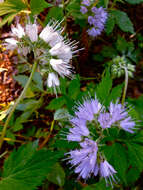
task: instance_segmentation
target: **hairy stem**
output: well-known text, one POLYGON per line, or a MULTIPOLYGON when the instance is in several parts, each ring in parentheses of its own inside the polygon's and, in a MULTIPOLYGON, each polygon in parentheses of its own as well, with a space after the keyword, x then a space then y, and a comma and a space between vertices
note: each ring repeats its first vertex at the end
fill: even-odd
POLYGON ((31 82, 37 67, 37 62, 36 60, 33 66, 31 74, 22 92, 19 97, 16 101, 12 108, 11 109, 6 121, 3 128, 0 139, 0 150, 3 144, 4 139, 6 132, 8 126, 12 116, 17 106, 24 97, 29 86, 31 82))
POLYGON ((128 84, 128 72, 127 68, 124 67, 125 73, 125 83, 122 97, 122 106, 124 104, 127 90, 128 84))

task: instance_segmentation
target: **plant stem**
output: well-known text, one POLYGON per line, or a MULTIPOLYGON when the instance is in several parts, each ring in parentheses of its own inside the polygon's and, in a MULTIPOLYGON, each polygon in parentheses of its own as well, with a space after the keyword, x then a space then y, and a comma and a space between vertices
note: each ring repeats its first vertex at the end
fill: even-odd
POLYGON ((124 67, 125 73, 125 83, 122 97, 122 106, 124 104, 127 90, 128 84, 128 71, 126 67, 124 67))
POLYGON ((48 135, 45 139, 41 145, 40 145, 38 150, 42 149, 49 140, 54 127, 54 125, 55 121, 53 120, 51 124, 50 131, 48 135))
POLYGON ((37 61, 35 61, 33 66, 32 71, 28 80, 22 92, 19 97, 16 101, 12 108, 11 109, 11 110, 8 116, 2 131, 0 139, 0 150, 3 144, 4 139, 6 132, 8 126, 11 118, 17 106, 24 97, 29 86, 31 82, 37 67, 37 61))

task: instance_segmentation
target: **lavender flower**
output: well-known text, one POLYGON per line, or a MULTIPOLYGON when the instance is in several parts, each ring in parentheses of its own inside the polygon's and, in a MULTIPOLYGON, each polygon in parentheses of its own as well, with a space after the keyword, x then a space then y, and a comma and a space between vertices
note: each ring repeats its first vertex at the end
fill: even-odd
POLYGON ((80 11, 83 15, 84 14, 89 10, 84 6, 80 6, 80 11))
POLYGON ((99 169, 101 177, 104 177, 107 185, 108 184, 108 180, 109 178, 110 182, 112 186, 112 182, 110 178, 112 178, 112 179, 115 183, 115 180, 113 176, 116 172, 117 173, 113 167, 105 160, 103 161, 101 161, 100 165, 100 169, 99 169))
POLYGON ((99 122, 101 127, 104 129, 106 128, 110 128, 112 124, 112 119, 110 114, 108 113, 100 113, 99 117, 98 118, 98 122, 99 122))
POLYGON ((118 172, 104 159, 104 155, 100 152, 100 145, 99 147, 100 140, 104 138, 103 130, 113 127, 117 127, 121 128, 126 131, 132 133, 135 126, 135 123, 131 117, 129 116, 127 108, 117 102, 114 105, 111 101, 109 108, 107 109, 99 102, 95 95, 95 99, 85 99, 83 103, 84 104, 78 103, 75 109, 75 115, 70 121, 73 127, 69 129, 67 136, 67 141, 75 141, 79 143, 80 149, 73 150, 69 152, 69 163, 75 167, 74 171, 79 174, 79 177, 86 179, 92 175, 97 176, 99 173, 101 177, 105 178, 106 183, 108 184, 108 179, 112 186, 112 179, 115 183, 114 174, 118 172), (97 129, 97 134, 94 135, 94 133, 97 129), (92 140, 96 138, 96 141, 92 140))
POLYGON ((123 105, 116 103, 117 104, 113 104, 111 101, 110 105, 109 110, 111 117, 111 124, 117 124, 115 123, 119 124, 120 127, 126 131, 131 133, 135 132, 133 130, 135 126, 135 122, 133 120, 128 114, 127 110, 123 105))
POLYGON ((99 103, 95 95, 95 99, 87 100, 86 100, 75 109, 75 116, 69 121, 72 123, 73 127, 69 129, 69 133, 67 136, 67 140, 70 141, 74 141, 81 142, 86 137, 90 137, 91 133, 91 132, 87 124, 88 123, 95 125, 95 129, 105 129, 113 127, 117 127, 121 128, 126 131, 132 133, 134 132, 135 123, 132 118, 128 115, 128 113, 127 109, 120 104, 118 103, 114 104, 111 102, 109 107, 109 111, 105 111, 107 110, 99 103))
POLYGON ((98 166, 96 161, 97 159, 97 152, 98 150, 97 143, 87 138, 86 138, 84 142, 80 143, 81 149, 77 150, 71 151, 67 154, 71 155, 69 157, 70 162, 69 160, 70 165, 71 163, 74 167, 75 165, 75 173, 79 173, 79 177, 83 177, 81 178, 86 179, 90 177, 92 173, 96 176, 98 172, 98 166))
POLYGON ((103 7, 98 8, 96 7, 92 7, 91 11, 92 11, 93 14, 94 12, 94 16, 89 16, 88 19, 88 23, 91 25, 93 25, 93 27, 87 31, 89 35, 95 37, 99 35, 100 35, 104 28, 105 22, 106 24, 107 17, 107 13, 103 7))
POLYGON ((86 6, 90 6, 90 0, 83 0, 82 3, 82 4, 86 6))
MULTIPOLYGON (((69 155, 68 160, 69 158, 69 163, 75 167, 74 171, 79 174, 79 177, 81 177, 84 179, 88 179, 92 175, 97 176, 98 174, 99 173, 101 177, 104 177, 107 183, 108 178, 109 178, 111 183, 112 183, 110 177, 115 181, 113 176, 116 172, 112 166, 105 160, 106 161, 100 161, 99 158, 97 162, 98 152, 98 146, 96 142, 88 138, 84 138, 86 139, 82 142, 80 144, 81 149, 78 150, 78 149, 71 151, 68 153, 67 154, 69 155)), ((103 160, 102 157, 101 160, 103 160)))
POLYGON ((88 6, 86 7, 90 6, 90 0, 83 0, 81 4, 82 4, 80 7, 80 11, 83 15, 84 14, 88 12, 88 9, 85 7, 88 6), (84 5, 84 6, 83 7, 83 5, 84 5))

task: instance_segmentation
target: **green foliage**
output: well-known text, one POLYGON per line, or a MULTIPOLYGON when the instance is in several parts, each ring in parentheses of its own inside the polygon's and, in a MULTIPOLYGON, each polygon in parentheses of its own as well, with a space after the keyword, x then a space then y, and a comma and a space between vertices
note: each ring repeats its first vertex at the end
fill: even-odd
POLYGON ((137 114, 138 112, 139 119, 143 121, 143 108, 142 110, 143 106, 143 96, 140 96, 140 97, 136 99, 128 98, 128 102, 133 106, 131 107, 135 107, 137 114))
POLYGON ((128 142, 126 143, 128 148, 129 164, 134 167, 141 172, 143 168, 143 146, 139 144, 135 143, 131 143, 133 142, 129 143, 128 142))
POLYGON ((13 190, 17 189, 21 190, 25 189, 26 190, 33 190, 42 183, 43 180, 56 162, 60 155, 54 153, 48 150, 43 149, 43 150, 36 151, 37 146, 37 142, 33 143, 29 143, 28 145, 24 145, 20 147, 17 151, 15 150, 14 150, 5 162, 3 171, 2 175, 2 179, 0 182, 0 188, 4 190, 8 190, 6 189, 13 190))
MULTIPOLYGON (((134 28, 132 23, 130 19, 126 13, 122 11, 118 10, 113 10, 109 13, 111 14, 110 17, 111 17, 112 14, 112 22, 114 23, 113 18, 114 16, 115 22, 119 27, 122 31, 127 32, 134 33, 134 28)), ((112 26, 110 26, 111 24, 107 24, 110 25, 108 26, 109 30, 108 28, 107 33, 110 33, 113 29, 114 24, 112 24, 112 26)))
POLYGON ((115 21, 114 14, 113 16, 110 12, 108 16, 108 17, 105 28, 106 33, 109 34, 112 32, 115 26, 115 21))
POLYGON ((55 18, 53 19, 61 21, 63 18, 64 17, 63 10, 61 7, 52 7, 49 11, 47 15, 44 23, 45 25, 49 23, 48 22, 52 19, 50 18, 55 18))
POLYGON ((108 96, 112 87, 112 79, 111 79, 109 70, 108 69, 105 75, 102 79, 102 80, 99 84, 96 89, 96 93, 97 97, 98 98, 100 102, 104 104, 105 102, 105 97, 109 97, 108 96))
POLYGON ((8 24, 12 21, 15 16, 22 11, 24 11, 28 10, 28 4, 21 0, 6 0, 5 2, 1 3, 0 4, 0 16, 6 15, 5 16, 0 24, 0 28, 1 27, 8 22, 8 24))
POLYGON ((35 0, 30 0, 30 4, 31 14, 34 15, 38 14, 44 10, 44 8, 50 7, 53 6, 49 3, 48 3, 44 0, 37 0, 39 1, 35 0))
POLYGON ((48 181, 49 181, 61 187, 64 185, 65 181, 65 174, 64 170, 59 163, 56 163, 53 167, 53 171, 52 169, 50 173, 48 173, 47 177, 48 181))
POLYGON ((76 19, 83 19, 83 15, 81 15, 80 9, 80 5, 81 1, 79 0, 74 0, 70 1, 70 2, 66 8, 66 10, 69 12, 67 13, 71 15, 76 19))
POLYGON ((127 2, 131 4, 136 4, 143 3, 143 0, 124 0, 127 2))
POLYGON ((109 186, 107 186, 104 180, 100 180, 99 182, 95 184, 89 185, 82 189, 83 190, 96 190, 94 189, 98 190, 102 190, 104 189, 108 190, 112 190, 113 189, 109 186))
POLYGON ((46 108, 46 109, 55 110, 61 108, 64 104, 65 106, 66 101, 63 95, 62 97, 58 97, 52 100, 46 108))
POLYGON ((62 108, 60 109, 58 109, 54 114, 54 120, 67 120, 69 118, 69 114, 67 110, 68 109, 62 108))
MULTIPOLYGON (((69 112, 72 113, 72 108, 74 104, 74 100, 80 100, 78 99, 82 98, 82 93, 80 89, 80 80, 78 74, 74 79, 69 82, 66 81, 66 79, 62 79, 61 77, 61 90, 62 96, 60 97, 58 97, 52 100, 46 108, 47 109, 54 110, 62 108, 64 106, 66 106, 69 112)), ((59 111, 55 114, 57 115, 57 113, 61 113, 61 111, 59 111)))

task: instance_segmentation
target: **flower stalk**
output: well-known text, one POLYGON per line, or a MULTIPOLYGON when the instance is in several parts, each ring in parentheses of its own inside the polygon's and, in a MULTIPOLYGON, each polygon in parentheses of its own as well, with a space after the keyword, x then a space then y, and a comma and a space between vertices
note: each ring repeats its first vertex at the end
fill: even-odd
POLYGON ((31 82, 37 67, 37 63, 38 65, 37 61, 35 61, 33 66, 32 71, 28 80, 21 94, 18 99, 17 99, 15 103, 11 109, 11 110, 8 116, 2 131, 0 139, 0 150, 3 144, 4 139, 6 132, 8 126, 12 116, 17 106, 24 97, 31 82))
POLYGON ((128 83, 128 70, 125 66, 124 68, 125 74, 125 83, 122 97, 122 102, 121 100, 123 106, 123 104, 124 104, 127 91, 128 83))

